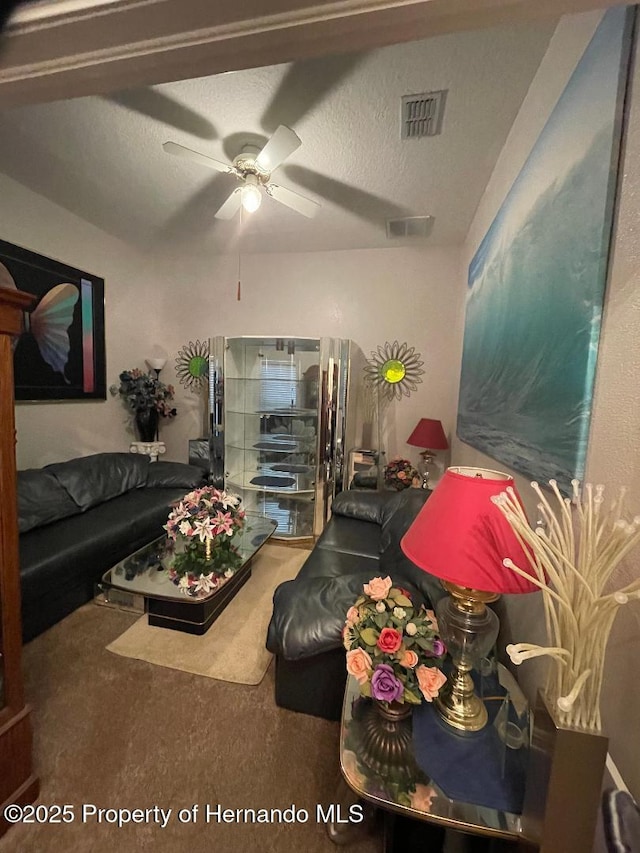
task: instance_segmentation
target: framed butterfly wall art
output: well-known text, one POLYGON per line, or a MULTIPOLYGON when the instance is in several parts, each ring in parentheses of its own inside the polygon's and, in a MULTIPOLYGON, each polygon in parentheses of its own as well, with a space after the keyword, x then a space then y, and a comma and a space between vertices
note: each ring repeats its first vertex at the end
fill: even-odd
POLYGON ((106 399, 106 381, 104 315, 104 279, 4 241, 0 240, 0 287, 16 289, 32 294, 36 298, 33 307, 24 314, 23 332, 14 342, 15 397, 17 401, 55 401, 93 399, 106 399))

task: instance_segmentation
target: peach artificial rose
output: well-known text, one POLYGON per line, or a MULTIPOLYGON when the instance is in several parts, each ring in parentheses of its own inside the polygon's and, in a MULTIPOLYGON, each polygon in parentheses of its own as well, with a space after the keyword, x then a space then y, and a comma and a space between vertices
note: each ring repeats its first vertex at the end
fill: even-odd
POLYGON ((415 651, 411 650, 405 650, 400 660, 400 664, 404 667, 409 668, 413 668, 417 665, 419 658, 415 651))
POLYGON ((440 669, 433 667, 428 667, 421 665, 415 670, 419 685, 420 690, 426 701, 430 702, 438 695, 440 688, 446 683, 446 678, 440 669))
POLYGON ((346 657, 346 664, 347 672, 354 677, 361 684, 365 683, 368 679, 372 669, 372 660, 368 653, 362 649, 358 648, 347 652, 346 657))
POLYGON ((430 620, 432 628, 436 634, 439 634, 439 628, 437 619, 435 614, 433 610, 426 610, 426 617, 430 620))
POLYGON ((389 592, 392 586, 391 578, 388 575, 386 578, 374 577, 368 584, 364 584, 363 588, 366 595, 375 601, 380 601, 387 598, 389 592))
POLYGON ((346 624, 351 627, 357 623, 359 619, 359 614, 358 610, 355 606, 351 606, 347 612, 346 617, 346 624))

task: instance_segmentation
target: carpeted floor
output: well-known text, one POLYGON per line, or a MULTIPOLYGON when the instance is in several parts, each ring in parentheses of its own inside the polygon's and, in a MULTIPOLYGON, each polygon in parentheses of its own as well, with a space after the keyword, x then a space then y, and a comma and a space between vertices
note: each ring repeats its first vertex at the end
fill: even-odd
MULTIPOLYGON (((64 825, 15 825, 0 841, 0 853, 136 853, 143 850, 158 853, 233 853, 250 850, 259 853, 286 853, 303 849, 306 853, 336 853, 321 823, 316 822, 316 807, 334 802, 338 777, 338 724, 276 708, 273 697, 273 666, 258 687, 223 682, 111 654, 104 648, 136 620, 136 616, 88 604, 25 647, 24 664, 27 695, 34 708, 34 758, 41 785, 40 804, 73 805, 74 821, 64 825), (295 807, 309 811, 309 822, 289 824, 246 824, 206 822, 204 812, 207 804, 231 809, 295 807), (152 822, 119 827, 99 822, 93 813, 82 822, 82 805, 113 809, 173 809, 164 829, 152 822), (191 808, 200 805, 196 821, 180 823, 178 810, 191 808)), ((349 847, 350 853, 379 853, 382 839, 370 836, 349 847)))
POLYGON ((242 684, 256 685, 261 682, 271 661, 271 656, 265 647, 265 639, 272 612, 273 592, 279 584, 296 576, 310 551, 267 543, 257 555, 252 566, 252 575, 207 632, 202 637, 151 626, 146 616, 140 618, 108 647, 109 652, 209 677, 242 684), (250 620, 244 617, 250 612, 250 620))

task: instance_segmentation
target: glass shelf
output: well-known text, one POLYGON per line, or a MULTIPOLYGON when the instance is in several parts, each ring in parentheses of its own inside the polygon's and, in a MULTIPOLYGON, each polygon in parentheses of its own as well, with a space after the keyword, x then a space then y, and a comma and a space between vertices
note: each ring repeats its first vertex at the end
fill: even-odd
POLYGON ((267 440, 261 441, 256 441, 250 440, 246 443, 240 443, 236 440, 227 444, 227 448, 259 454, 270 454, 275 453, 285 455, 303 455, 306 457, 315 456, 316 450, 315 445, 305 447, 297 443, 276 442, 267 440))
POLYGON ((317 421, 317 410, 308 409, 284 408, 285 407, 267 410, 255 409, 243 410, 245 409, 230 408, 226 409, 228 414, 248 415, 256 415, 262 418, 267 417, 285 417, 312 418, 317 421))
POLYGON ((310 473, 304 474, 276 471, 266 467, 258 470, 247 470, 228 473, 226 479, 230 487, 234 487, 243 490, 266 492, 291 495, 296 494, 314 495, 315 489, 315 469, 310 473))

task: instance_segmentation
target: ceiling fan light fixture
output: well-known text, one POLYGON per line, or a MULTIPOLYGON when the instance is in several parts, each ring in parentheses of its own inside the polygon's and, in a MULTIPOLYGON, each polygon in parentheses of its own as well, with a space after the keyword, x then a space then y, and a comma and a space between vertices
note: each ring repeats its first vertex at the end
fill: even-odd
POLYGON ((262 189, 276 201, 308 218, 314 217, 320 207, 319 203, 299 193, 271 182, 272 172, 301 145, 300 139, 292 129, 280 124, 261 150, 251 143, 244 145, 241 153, 234 158, 232 163, 224 163, 169 140, 163 144, 164 151, 170 154, 236 177, 240 182, 214 214, 215 219, 230 220, 242 209, 252 214, 260 207, 262 200, 262 189))
POLYGON ((247 175, 244 185, 241 190, 241 200, 243 208, 250 213, 255 212, 260 206, 262 200, 262 196, 258 184, 257 178, 253 175, 247 175))

